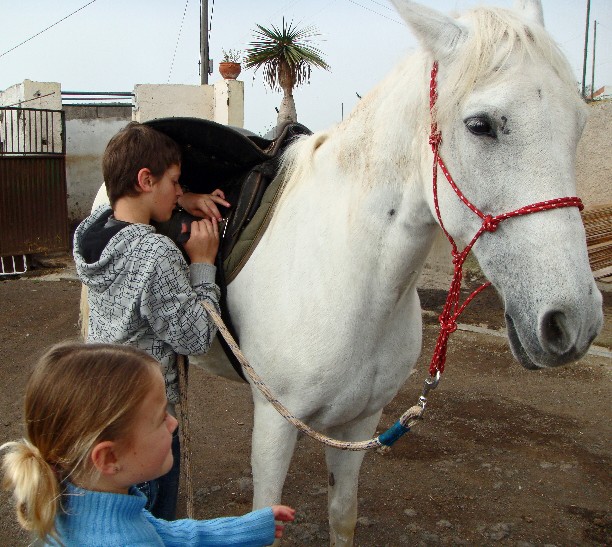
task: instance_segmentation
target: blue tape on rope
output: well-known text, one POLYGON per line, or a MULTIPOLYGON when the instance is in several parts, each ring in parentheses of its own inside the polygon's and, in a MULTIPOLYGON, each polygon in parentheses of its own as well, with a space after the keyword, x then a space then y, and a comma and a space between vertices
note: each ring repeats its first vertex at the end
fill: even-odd
POLYGON ((379 442, 383 445, 387 446, 391 446, 401 437, 406 433, 410 431, 410 428, 403 425, 398 421, 396 423, 378 437, 379 442))

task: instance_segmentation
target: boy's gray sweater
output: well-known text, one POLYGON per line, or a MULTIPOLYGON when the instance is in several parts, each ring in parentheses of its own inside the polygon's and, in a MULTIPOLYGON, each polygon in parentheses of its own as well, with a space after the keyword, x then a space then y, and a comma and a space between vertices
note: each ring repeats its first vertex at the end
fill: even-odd
POLYGON ((166 385, 167 396, 170 403, 178 403, 178 387, 176 365, 176 354, 201 354, 207 352, 217 331, 200 302, 207 300, 219 309, 219 290, 215 283, 216 266, 207 264, 187 264, 181 252, 170 239, 155 232, 154 226, 142 224, 128 224, 110 238, 97 260, 87 263, 83 256, 88 244, 88 229, 103 227, 111 211, 109 206, 101 206, 78 226, 74 236, 74 258, 79 279, 88 287, 89 319, 88 342, 130 344, 147 352, 161 363, 166 385))

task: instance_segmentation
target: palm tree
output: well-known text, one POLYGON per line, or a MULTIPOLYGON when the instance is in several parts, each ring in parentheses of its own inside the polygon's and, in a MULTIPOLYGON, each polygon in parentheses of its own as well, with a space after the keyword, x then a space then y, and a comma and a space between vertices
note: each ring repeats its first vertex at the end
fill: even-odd
POLYGON ((286 24, 283 17, 282 30, 273 25, 269 29, 257 24, 258 30, 254 30, 254 38, 246 49, 245 62, 246 68, 255 68, 255 72, 263 66, 264 82, 273 90, 282 90, 284 94, 278 113, 277 126, 289 121, 297 122, 297 115, 293 93, 294 88, 310 80, 312 66, 329 70, 329 66, 322 57, 322 52, 311 44, 312 38, 319 35, 315 27, 311 26, 301 29, 292 23, 286 24))

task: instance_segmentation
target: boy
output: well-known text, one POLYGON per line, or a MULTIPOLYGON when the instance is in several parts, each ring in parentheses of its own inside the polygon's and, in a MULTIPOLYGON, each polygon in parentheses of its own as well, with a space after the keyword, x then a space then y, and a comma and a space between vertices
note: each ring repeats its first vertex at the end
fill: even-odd
MULTIPOLYGON (((228 206, 221 191, 208 195, 184 195, 179 184, 181 169, 181 154, 179 146, 170 138, 146 125, 132 122, 110 140, 103 156, 103 173, 110 206, 99 207, 77 227, 74 237, 74 259, 80 280, 87 286, 90 312, 88 342, 128 344, 144 350, 158 360, 162 365, 170 413, 174 414, 174 405, 179 402, 176 362, 176 354, 200 354, 208 351, 216 331, 201 303, 207 299, 218 309, 219 290, 215 283, 215 258, 219 243, 217 203, 228 206), (183 244, 192 264, 188 266, 177 246, 168 238, 157 233, 151 223, 168 221, 179 202, 193 214, 206 215, 210 218, 192 222, 190 238, 183 244)), ((174 465, 168 475, 140 486, 149 499, 148 507, 155 517, 171 520, 175 519, 179 477, 179 443, 176 435, 173 441, 174 465)))

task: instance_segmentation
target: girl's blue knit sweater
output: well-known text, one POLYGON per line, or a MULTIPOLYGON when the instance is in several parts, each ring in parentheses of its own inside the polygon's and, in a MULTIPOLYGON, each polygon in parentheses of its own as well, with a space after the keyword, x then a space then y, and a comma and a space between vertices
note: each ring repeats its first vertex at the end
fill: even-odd
MULTIPOLYGON (((67 547, 75 546, 84 547, 153 546, 196 546, 209 547, 230 546, 259 547, 272 544, 274 540, 275 524, 271 508, 262 509, 239 517, 218 518, 211 520, 198 520, 184 519, 171 522, 157 519, 144 509, 147 497, 132 486, 128 495, 89 491, 69 484, 62 500, 63 510, 56 519, 56 528, 63 544, 67 547)), ((48 538, 46 545, 58 546, 57 542, 48 538)))

